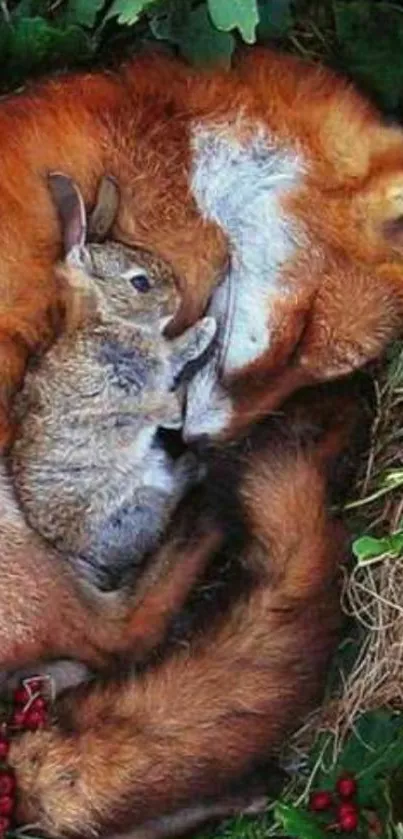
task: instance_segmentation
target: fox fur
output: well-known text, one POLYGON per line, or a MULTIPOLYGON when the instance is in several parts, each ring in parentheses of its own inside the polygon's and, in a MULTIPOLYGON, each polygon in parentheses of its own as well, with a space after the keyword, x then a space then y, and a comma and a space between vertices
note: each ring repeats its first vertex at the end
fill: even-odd
MULTIPOLYGON (((343 525, 329 510, 329 487, 336 477, 339 486, 351 480, 351 462, 346 456, 353 437, 363 440, 365 412, 356 388, 348 384, 315 394, 305 393, 279 418, 259 428, 240 445, 212 453, 209 488, 198 509, 197 497, 185 515, 193 532, 200 515, 208 517, 200 531, 201 543, 221 521, 225 538, 219 549, 211 552, 211 561, 219 566, 238 557, 238 571, 244 579, 236 594, 224 606, 220 595, 206 622, 171 633, 172 640, 139 671, 132 668, 130 654, 126 658, 125 674, 66 693, 55 703, 53 720, 45 730, 27 734, 11 745, 10 761, 16 773, 19 792, 19 819, 34 823, 50 837, 124 835, 150 837, 177 835, 213 815, 232 811, 229 801, 221 801, 233 784, 276 753, 282 742, 320 697, 328 662, 337 642, 340 622, 338 575, 348 547, 343 525), (241 526, 236 535, 230 525, 232 514, 241 526)), ((199 585, 211 594, 213 588, 210 577, 199 585)), ((197 611, 194 601, 189 604, 190 613, 197 611)))
MULTIPOLYGON (((125 244, 147 248, 170 264, 177 278, 182 303, 170 334, 179 334, 208 309, 220 325, 216 352, 189 386, 185 438, 236 438, 300 387, 343 375, 377 357, 402 328, 403 302, 402 248, 403 132, 384 123, 375 109, 342 79, 327 70, 262 49, 241 52, 232 71, 201 72, 161 55, 138 56, 112 73, 73 74, 44 82, 0 102, 0 133, 3 178, 0 196, 0 442, 6 447, 11 435, 9 404, 22 379, 28 356, 51 343, 62 315, 53 266, 61 251, 60 229, 45 182, 49 171, 63 171, 77 182, 89 207, 94 204, 98 181, 107 172, 118 181, 122 197, 113 236, 125 244)), ((345 448, 351 426, 344 411, 349 402, 344 391, 330 413, 341 422, 304 445, 294 444, 300 418, 284 418, 292 438, 271 433, 242 460, 236 498, 240 544, 225 546, 229 528, 224 504, 206 523, 201 512, 190 519, 200 563, 219 562, 234 552, 252 580, 222 615, 135 676, 132 665, 165 636, 171 619, 181 608, 194 579, 190 573, 178 599, 157 583, 159 566, 165 586, 189 559, 189 519, 183 537, 178 519, 157 563, 139 584, 140 605, 131 631, 118 635, 127 653, 128 678, 80 689, 55 704, 55 721, 45 730, 24 736, 12 746, 10 759, 18 777, 20 819, 34 821, 51 836, 125 834, 164 835, 196 820, 200 801, 218 809, 217 787, 227 788, 275 750, 319 696, 329 657, 334 650, 340 618, 336 576, 345 551, 343 529, 327 510, 328 464, 345 448)), ((49 651, 51 629, 62 614, 55 609, 29 637, 35 659, 49 651)), ((32 547, 30 541, 10 541, 6 516, 3 560, 7 570, 32 547)), ((44 565, 44 590, 33 581, 34 595, 46 605, 52 597, 51 569, 44 565)), ((55 646, 55 655, 75 656, 78 631, 68 650, 67 633, 55 646)), ((93 632, 81 645, 102 645, 95 620, 93 632)), ((6 626, 13 660, 15 628, 6 626)), ((74 608, 65 625, 80 626, 74 608)), ((7 589, 2 587, 7 617, 7 589)))
POLYGON ((304 384, 340 376, 378 356, 402 328, 403 298, 402 250, 403 132, 384 123, 377 112, 348 82, 325 69, 259 47, 241 52, 232 70, 201 72, 160 54, 139 55, 113 72, 80 73, 62 76, 35 85, 0 102, 0 140, 2 152, 2 187, 0 197, 0 270, 2 299, 0 313, 0 438, 5 444, 10 434, 8 402, 22 378, 28 353, 39 350, 51 340, 58 323, 58 293, 51 266, 60 253, 60 231, 46 184, 47 171, 61 170, 76 180, 88 205, 93 204, 99 179, 107 171, 120 183, 121 203, 113 235, 122 242, 148 248, 171 264, 177 276, 183 302, 171 332, 180 333, 209 307, 221 317, 221 345, 208 370, 195 381, 189 407, 188 440, 205 434, 232 437, 304 384))

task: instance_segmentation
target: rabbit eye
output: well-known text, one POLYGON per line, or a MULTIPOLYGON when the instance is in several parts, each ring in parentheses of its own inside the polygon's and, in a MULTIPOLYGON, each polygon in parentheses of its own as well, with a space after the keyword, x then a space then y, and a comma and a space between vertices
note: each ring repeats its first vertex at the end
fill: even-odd
POLYGON ((143 293, 147 293, 151 289, 151 285, 148 277, 144 274, 140 274, 130 278, 130 283, 138 292, 143 293))

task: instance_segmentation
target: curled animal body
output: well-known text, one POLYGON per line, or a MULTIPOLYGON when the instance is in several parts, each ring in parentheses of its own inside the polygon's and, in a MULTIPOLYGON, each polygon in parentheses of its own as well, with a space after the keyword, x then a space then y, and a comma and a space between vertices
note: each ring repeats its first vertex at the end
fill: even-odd
POLYGON ((54 333, 58 318, 58 289, 52 266, 60 251, 60 232, 43 174, 49 170, 64 171, 76 180, 88 205, 94 202, 98 180, 108 170, 120 183, 122 200, 112 235, 123 243, 143 247, 162 257, 175 271, 182 304, 169 330, 176 335, 195 322, 207 309, 219 322, 216 354, 192 384, 185 434, 189 441, 202 435, 232 437, 304 384, 340 376, 378 356, 402 327, 403 298, 402 257, 403 132, 383 123, 378 113, 347 82, 325 69, 293 58, 258 48, 241 52, 232 71, 201 72, 159 54, 138 56, 113 72, 76 73, 39 84, 0 102, 0 134, 3 173, 0 200, 0 269, 2 298, 0 332, 1 437, 5 443, 10 431, 8 401, 22 377, 28 353, 45 346, 54 333))
MULTIPOLYGON (((129 653, 123 674, 70 691, 56 701, 52 723, 44 730, 24 735, 12 745, 10 758, 19 786, 19 819, 35 823, 50 836, 128 835, 146 839, 180 834, 213 815, 224 815, 245 806, 248 798, 247 777, 274 754, 285 738, 319 699, 329 659, 337 642, 340 619, 338 569, 346 554, 346 534, 340 521, 328 510, 335 489, 339 495, 350 484, 354 460, 349 454, 353 443, 362 445, 368 403, 357 392, 357 382, 346 382, 303 393, 286 407, 283 416, 265 421, 236 445, 212 448, 207 455, 208 479, 184 502, 162 549, 168 562, 181 563, 191 536, 203 544, 212 530, 221 531, 221 542, 212 550, 205 575, 178 616, 172 621, 168 637, 141 668, 133 668, 129 653), (178 554, 178 539, 186 548, 178 554)), ((256 800, 256 786, 251 787, 249 805, 256 800)))
POLYGON ((28 371, 14 406, 17 430, 9 458, 15 491, 29 525, 59 550, 81 578, 100 588, 122 588, 135 578, 146 559, 161 544, 165 529, 182 497, 202 473, 196 456, 188 451, 176 460, 166 451, 158 433, 161 428, 180 429, 183 423, 183 398, 179 380, 189 363, 199 361, 215 336, 215 321, 207 316, 170 341, 162 334, 179 305, 179 297, 170 269, 149 252, 106 241, 101 244, 86 243, 87 221, 81 194, 73 181, 60 174, 52 177, 60 192, 61 214, 65 216, 64 236, 69 248, 64 261, 56 267, 56 276, 65 289, 66 317, 62 332, 44 355, 28 371))
MULTIPOLYGON (((162 334, 161 327, 175 312, 180 301, 169 267, 151 253, 110 242, 85 245, 86 219, 80 193, 70 179, 58 174, 52 184, 58 184, 66 259, 54 269, 64 300, 64 321, 60 336, 44 356, 34 360, 13 408, 19 430, 12 450, 0 465, 0 571, 0 637, 2 681, 12 672, 40 659, 46 661, 67 657, 98 670, 110 664, 112 656, 130 649, 132 658, 140 659, 164 637, 171 614, 179 610, 220 540, 220 532, 211 530, 208 538, 199 543, 197 534, 176 546, 182 562, 167 561, 166 552, 157 550, 165 524, 188 486, 200 476, 196 458, 189 452, 177 460, 171 458, 156 434, 158 424, 179 427, 182 422, 181 400, 175 382, 186 362, 199 356, 215 331, 212 318, 206 318, 170 342, 162 334)), ((117 187, 103 178, 89 223, 92 237, 104 236, 117 208, 117 187)))
POLYGON ((176 337, 207 312, 218 324, 215 352, 188 388, 185 439, 228 438, 233 445, 212 455, 209 478, 180 505, 164 545, 139 581, 139 602, 127 677, 76 690, 55 705, 55 720, 46 730, 26 735, 13 745, 10 756, 20 787, 19 814, 54 836, 107 834, 138 829, 172 832, 201 818, 203 804, 218 808, 217 785, 227 790, 278 746, 318 697, 339 624, 337 568, 344 554, 344 533, 327 508, 329 473, 362 416, 362 405, 340 385, 328 416, 307 394, 307 416, 288 408, 278 428, 272 421, 244 439, 243 432, 301 386, 341 376, 377 357, 402 328, 403 301, 401 215, 403 180, 403 133, 383 123, 376 111, 343 80, 323 69, 261 49, 241 53, 232 72, 199 72, 159 55, 137 57, 113 73, 76 74, 45 82, 0 103, 3 181, 0 199, 0 268, 2 299, 0 318, 0 435, 4 445, 11 435, 9 401, 21 381, 29 352, 41 352, 54 337, 63 305, 53 269, 62 243, 44 172, 61 169, 76 180, 88 206, 93 205, 100 176, 109 171, 121 186, 121 203, 112 235, 123 244, 148 249, 172 266, 182 303, 168 331, 176 337), (182 604, 163 586, 187 567, 191 546, 208 562, 208 572, 233 560, 244 573, 241 589, 197 629, 186 634, 178 620, 172 630, 172 645, 135 676, 136 638, 152 638, 153 618, 161 630, 182 604), (211 490, 233 486, 233 504, 221 501, 211 490), (164 569, 162 588, 152 586, 154 569, 164 569))

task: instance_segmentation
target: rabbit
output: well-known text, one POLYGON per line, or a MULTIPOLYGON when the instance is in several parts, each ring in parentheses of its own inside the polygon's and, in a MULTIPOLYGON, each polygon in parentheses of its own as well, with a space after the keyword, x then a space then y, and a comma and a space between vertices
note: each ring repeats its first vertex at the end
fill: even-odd
POLYGON ((121 587, 157 546, 178 503, 201 474, 195 455, 187 451, 174 461, 163 446, 158 429, 180 429, 182 425, 182 390, 177 381, 188 363, 200 359, 215 338, 215 319, 206 316, 174 341, 164 338, 164 328, 181 304, 171 268, 148 252, 110 241, 86 244, 87 224, 84 202, 76 184, 64 174, 52 173, 48 181, 62 221, 65 261, 56 268, 56 277, 63 287, 66 314, 63 332, 44 356, 31 365, 14 406, 17 430, 10 454, 11 473, 18 499, 28 524, 63 553, 84 579, 104 591, 121 587))

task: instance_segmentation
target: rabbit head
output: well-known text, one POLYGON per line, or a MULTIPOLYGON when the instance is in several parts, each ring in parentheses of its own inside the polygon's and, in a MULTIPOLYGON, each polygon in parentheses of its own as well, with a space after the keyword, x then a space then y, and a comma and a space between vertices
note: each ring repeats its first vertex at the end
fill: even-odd
POLYGON ((57 267, 57 275, 67 287, 67 299, 69 291, 79 295, 91 306, 100 311, 106 306, 108 314, 127 319, 133 318, 139 323, 158 326, 162 330, 177 312, 180 301, 175 274, 168 264, 157 256, 142 248, 130 247, 115 241, 103 239, 112 226, 118 206, 118 188, 114 180, 107 176, 102 179, 95 208, 88 220, 82 195, 78 187, 70 177, 60 173, 51 173, 48 179, 50 190, 61 221, 65 258, 63 263, 57 267), (87 242, 87 236, 99 241, 87 242))
POLYGON ((88 221, 83 199, 79 189, 72 179, 60 173, 53 173, 49 178, 50 189, 60 217, 66 259, 55 271, 67 290, 65 301, 67 327, 74 328, 82 323, 86 324, 91 316, 108 325, 119 320, 131 323, 139 328, 137 362, 141 356, 140 347, 147 348, 146 355, 150 361, 165 353, 169 355, 173 380, 177 379, 189 363, 200 360, 213 341, 216 331, 216 321, 211 317, 205 317, 179 337, 161 343, 162 334, 167 324, 176 313, 180 302, 174 274, 169 265, 157 256, 144 249, 126 246, 111 240, 101 241, 113 224, 118 206, 118 189, 114 180, 106 176, 102 179, 95 208, 88 221), (87 233, 99 241, 86 244, 87 233))

